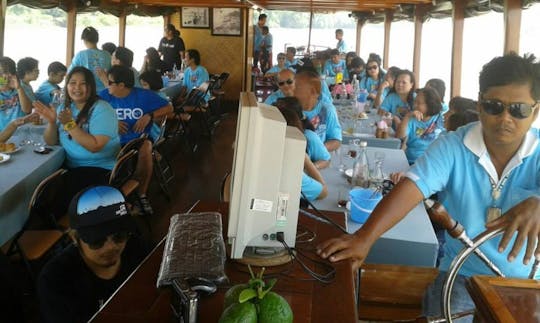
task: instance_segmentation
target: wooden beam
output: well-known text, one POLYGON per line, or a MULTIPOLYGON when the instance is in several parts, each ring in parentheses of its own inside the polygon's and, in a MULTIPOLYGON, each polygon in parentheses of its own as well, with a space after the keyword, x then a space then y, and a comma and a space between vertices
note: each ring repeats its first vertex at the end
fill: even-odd
POLYGON ((505 32, 504 53, 514 52, 519 53, 521 21, 522 10, 521 7, 521 0, 504 0, 504 14, 505 32))
POLYGON ((420 87, 418 85, 420 79, 421 57, 421 46, 423 23, 423 18, 426 11, 424 7, 420 5, 415 5, 414 26, 414 36, 413 59, 413 74, 415 75, 416 83, 416 87, 420 87))
POLYGON ((163 18, 164 24, 164 28, 169 24, 170 24, 172 19, 171 17, 172 15, 170 14, 168 15, 164 15, 163 18))
POLYGON ((386 70, 388 68, 389 60, 390 39, 390 35, 391 27, 393 16, 393 11, 391 10, 387 10, 386 12, 384 24, 384 39, 383 60, 383 66, 386 70))
POLYGON ((4 57, 4 53, 5 33, 5 25, 7 6, 7 0, 0 0, 0 57, 4 57))
POLYGON ((464 16, 467 0, 454 0, 453 17, 453 28, 451 74, 451 97, 458 96, 461 94, 461 83, 462 61, 463 43, 464 21, 464 16))
POLYGON ((125 47, 126 27, 127 21, 127 17, 124 11, 118 18, 119 22, 119 38, 118 42, 119 46, 125 47))
POLYGON ((67 12, 67 33, 66 37, 67 42, 66 47, 66 67, 70 65, 74 55, 75 39, 76 20, 77 14, 77 10, 74 2, 73 1, 68 5, 67 12))
POLYGON ((365 22, 360 20, 357 20, 356 31, 356 45, 355 49, 356 53, 359 57, 360 54, 361 46, 361 37, 362 29, 364 25, 365 22))

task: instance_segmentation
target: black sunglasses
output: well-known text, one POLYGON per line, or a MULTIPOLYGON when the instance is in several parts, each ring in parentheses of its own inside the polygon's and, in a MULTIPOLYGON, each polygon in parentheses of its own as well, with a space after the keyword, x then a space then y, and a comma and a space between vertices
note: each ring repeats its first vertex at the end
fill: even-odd
POLYGON ((83 241, 88 245, 90 249, 94 250, 98 250, 102 248, 110 236, 111 240, 116 244, 118 244, 123 243, 127 241, 131 234, 128 232, 119 232, 108 236, 104 238, 93 241, 85 241, 84 239, 80 239, 83 241))
POLYGON ((516 103, 504 104, 503 102, 496 100, 481 100, 479 103, 485 112, 491 115, 498 115, 502 113, 507 106, 509 112, 512 117, 519 119, 523 119, 529 117, 532 113, 536 107, 536 103, 532 105, 524 103, 516 103))
POLYGON ((369 66, 368 65, 367 70, 373 70, 378 68, 378 66, 376 65, 371 65, 373 66, 369 66))
POLYGON ((281 86, 283 86, 285 83, 289 85, 293 84, 294 81, 292 79, 288 79, 285 81, 278 81, 278 85, 281 86))

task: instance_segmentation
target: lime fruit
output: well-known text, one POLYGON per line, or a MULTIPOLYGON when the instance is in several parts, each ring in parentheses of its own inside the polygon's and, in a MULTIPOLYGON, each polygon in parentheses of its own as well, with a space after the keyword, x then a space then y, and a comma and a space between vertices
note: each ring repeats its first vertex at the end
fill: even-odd
POLYGON ((259 310, 258 323, 293 323, 293 313, 287 301, 281 296, 275 293, 270 291, 259 302, 259 310))
POLYGON ((239 296, 242 291, 247 288, 249 288, 249 284, 239 284, 232 287, 225 293, 224 300, 224 308, 226 309, 231 305, 237 303, 239 303, 239 296))
POLYGON ((218 322, 221 323, 257 323, 257 313, 256 308, 254 304, 250 302, 243 303, 237 303, 233 304, 225 309, 220 318, 218 322))

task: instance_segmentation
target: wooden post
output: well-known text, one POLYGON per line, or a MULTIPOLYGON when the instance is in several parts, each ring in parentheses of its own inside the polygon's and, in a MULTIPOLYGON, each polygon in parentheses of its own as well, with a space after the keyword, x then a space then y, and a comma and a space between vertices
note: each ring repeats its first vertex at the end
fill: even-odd
POLYGON ((243 20, 242 18, 243 27, 245 32, 244 43, 244 57, 243 61, 245 62, 243 70, 242 91, 253 91, 253 82, 252 73, 253 57, 254 35, 254 29, 252 24, 254 12, 253 8, 243 8, 242 10, 243 20))
POLYGON ((307 48, 309 54, 310 52, 311 38, 312 30, 313 12, 312 8, 310 11, 309 27, 308 40, 308 44, 307 48))
POLYGON ((415 5, 414 26, 415 28, 414 32, 415 38, 414 37, 413 60, 413 73, 415 76, 416 82, 418 86, 420 79, 421 57, 421 44, 423 24, 423 19, 425 12, 425 7, 421 5, 415 5))
POLYGON ((125 47, 126 26, 127 20, 127 16, 124 10, 120 16, 119 17, 119 46, 125 47))
POLYGON ((359 57, 360 54, 361 44, 361 37, 362 29, 364 25, 365 21, 360 19, 357 20, 356 31, 356 45, 355 49, 356 53, 359 57))
POLYGON ((458 96, 461 94, 461 80, 462 62, 463 42, 464 20, 464 13, 467 0, 454 0, 453 17, 453 29, 452 52, 451 81, 451 97, 458 96))
POLYGON ((7 6, 7 0, 0 0, 0 57, 4 56, 4 52, 5 34, 5 25, 7 6))
POLYGON ((67 15, 67 32, 66 39, 67 37, 66 52, 66 66, 70 67, 69 66, 74 55, 74 47, 75 37, 76 21, 77 11, 76 6, 74 2, 70 2, 68 6, 67 15))
POLYGON ((386 13, 384 25, 384 39, 383 60, 383 67, 388 70, 389 59, 390 35, 391 27, 393 16, 393 11, 391 10, 387 10, 386 13))
POLYGON ((504 53, 508 53, 512 51, 519 53, 521 20, 522 9, 521 8, 521 0, 504 0, 504 14, 505 32, 504 53))
POLYGON ((170 22, 171 24, 171 14, 167 15, 165 15, 163 16, 164 26, 165 28, 170 22))

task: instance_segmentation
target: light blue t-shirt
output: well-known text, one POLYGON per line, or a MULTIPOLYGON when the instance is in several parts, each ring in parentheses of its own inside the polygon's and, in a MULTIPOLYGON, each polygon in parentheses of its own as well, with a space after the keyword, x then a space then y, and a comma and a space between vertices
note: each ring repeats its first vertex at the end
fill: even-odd
MULTIPOLYGON (((128 96, 121 98, 111 95, 107 89, 104 90, 99 93, 100 97, 111 105, 116 112, 117 120, 126 122, 128 125, 128 132, 120 136, 120 143, 123 145, 133 139, 140 137, 141 133, 134 132, 133 127, 138 120, 144 115, 165 106, 169 104, 168 100, 165 99, 152 91, 140 88, 132 88, 128 96)), ((150 123, 143 132, 150 134, 153 123, 150 123)))
POLYGON ((315 106, 311 111, 304 111, 304 114, 313 125, 317 134, 320 138, 323 143, 329 140, 337 140, 342 141, 342 131, 341 126, 339 122, 337 114, 336 109, 331 103, 324 101, 319 100, 315 106))
POLYGON ((343 73, 343 77, 344 79, 348 79, 348 71, 346 67, 346 62, 343 60, 339 60, 338 64, 334 64, 331 59, 328 59, 325 63, 323 70, 324 74, 331 77, 335 77, 337 73, 341 72, 343 73))
POLYGON ((35 94, 38 100, 48 106, 52 100, 53 92, 61 89, 57 84, 53 84, 51 83, 47 80, 48 81, 43 82, 37 90, 35 94))
POLYGON ((380 79, 374 79, 368 76, 369 75, 364 75, 360 81, 359 84, 361 89, 365 89, 368 93, 368 94, 372 94, 376 95, 378 91, 380 85, 384 80, 382 76, 380 79))
POLYGON ((263 38, 261 26, 260 28, 257 23, 254 26, 254 51, 259 51, 263 38))
POLYGON ((265 35, 264 34, 261 43, 261 45, 264 45, 267 52, 272 52, 273 40, 273 36, 269 33, 265 35))
MULTIPOLYGON (((206 69, 202 66, 198 65, 194 71, 191 67, 186 68, 184 72, 183 85, 187 87, 188 93, 194 88, 198 88, 201 84, 209 80, 209 75, 206 69)), ((206 102, 210 97, 210 93, 207 93, 205 97, 206 102)))
POLYGON ((421 156, 428 147, 444 130, 444 124, 442 114, 438 114, 425 121, 420 121, 413 117, 409 118, 406 132, 407 138, 407 148, 405 152, 409 164, 413 164, 418 157, 421 156))
MULTIPOLYGON (((401 120, 408 112, 412 111, 412 107, 407 102, 403 102, 398 94, 393 92, 386 96, 384 100, 381 105, 381 109, 391 113, 396 116, 398 116, 401 120)), ((415 93, 413 99, 416 95, 415 93)))
POLYGON ((107 87, 102 83, 97 74, 96 69, 100 68, 107 71, 111 68, 111 55, 107 52, 102 50, 96 49, 87 49, 79 52, 74 57, 68 70, 68 72, 72 70, 74 66, 81 66, 85 67, 91 71, 94 75, 96 83, 97 92, 99 92, 107 87))
MULTIPOLYGON (((104 147, 98 152, 91 152, 80 145, 77 141, 72 138, 70 139, 67 132, 63 130, 63 125, 58 122, 59 140, 66 153, 66 163, 67 167, 71 168, 87 166, 111 169, 115 166, 116 157, 120 149, 120 140, 118 132, 118 121, 115 111, 106 101, 98 100, 91 108, 89 121, 80 126, 83 130, 92 135, 101 135, 108 136, 110 139, 104 147)), ((71 110, 75 120, 79 114, 79 111, 73 104, 71 110)), ((57 113, 64 109, 64 103, 57 108, 57 113)))
POLYGON ((278 90, 273 92, 265 99, 264 103, 270 105, 274 105, 275 102, 280 98, 281 98, 285 97, 284 93, 279 89, 278 90))
POLYGON ((323 189, 323 185, 305 173, 304 172, 302 176, 301 191, 309 201, 313 201, 316 200, 318 196, 319 196, 323 189))
POLYGON ((32 102, 36 101, 37 99, 35 94, 31 85, 23 82, 21 80, 20 85, 21 87, 24 91, 28 99, 32 102))
POLYGON ((449 111, 449 107, 447 103, 443 102, 442 103, 442 108, 441 113, 444 114, 448 112, 449 111))
POLYGON ((312 162, 321 161, 328 161, 332 158, 326 147, 317 134, 311 130, 307 129, 303 132, 306 138, 307 144, 306 150, 309 157, 312 162))
POLYGON ((319 96, 318 100, 327 102, 331 105, 333 101, 331 93, 329 89, 329 87, 325 80, 322 80, 321 78, 321 93, 319 96))
POLYGON ((342 39, 337 42, 336 49, 341 53, 345 53, 347 51, 347 47, 344 39, 342 39))
POLYGON ((290 62, 287 58, 285 64, 285 65, 287 68, 291 68, 294 72, 294 67, 292 67, 298 64, 298 60, 297 58, 293 58, 292 62, 291 60, 290 62))
MULTIPOLYGON (((274 73, 278 73, 283 70, 288 69, 288 67, 286 66, 283 68, 282 68, 277 65, 275 65, 267 71, 266 72, 265 74, 274 73)), ((290 70, 294 72, 294 71, 291 67, 290 70)))
MULTIPOLYGON (((494 204, 502 209, 503 214, 518 203, 532 196, 540 197, 540 153, 538 129, 530 129, 517 153, 512 157, 502 175, 503 179, 499 179, 484 143, 481 123, 475 122, 462 127, 455 131, 439 137, 414 164, 407 174, 426 198, 439 191, 439 197, 449 214, 463 226, 470 237, 474 237, 485 231, 487 209, 494 204), (498 185, 503 182, 499 198, 494 202, 490 177, 498 185)), ((532 260, 526 267, 522 262, 525 250, 525 244, 512 264, 506 260, 515 240, 515 235, 503 253, 497 251, 502 236, 486 241, 480 248, 487 257, 508 277, 526 278, 532 266, 532 260)), ((479 275, 493 275, 491 271, 476 255, 472 255, 464 264, 459 273, 466 276, 479 275)), ((448 270, 450 263, 464 246, 461 242, 447 235, 444 247, 445 253, 439 269, 443 271, 448 270)), ((536 279, 540 278, 540 273, 536 273, 536 279)))
POLYGON ((22 110, 17 90, 13 89, 5 91, 0 91, 0 131, 4 130, 10 122, 20 117, 23 117, 25 114, 22 110))

